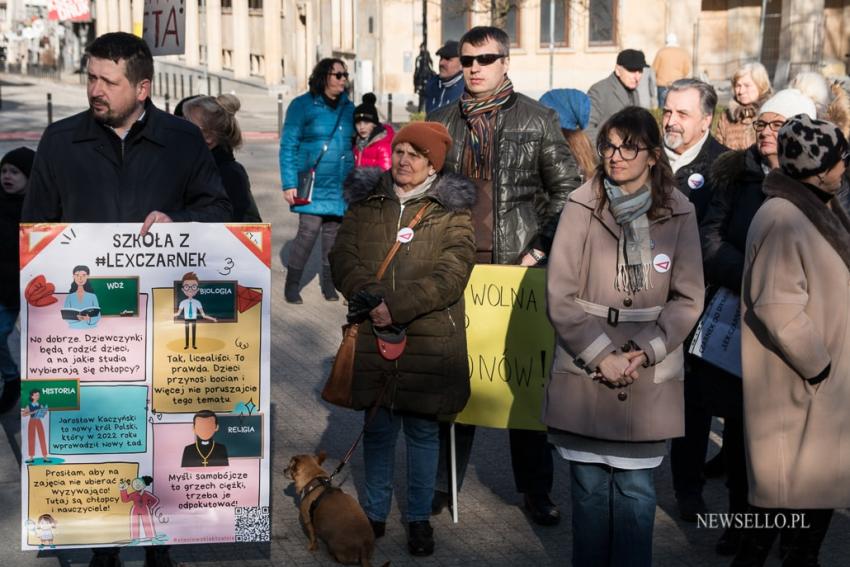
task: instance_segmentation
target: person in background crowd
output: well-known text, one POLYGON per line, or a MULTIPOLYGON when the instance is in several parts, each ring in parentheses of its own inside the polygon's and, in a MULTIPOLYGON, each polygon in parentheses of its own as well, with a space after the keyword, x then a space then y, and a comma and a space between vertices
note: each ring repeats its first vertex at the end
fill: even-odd
POLYGON ((392 162, 392 142, 394 135, 394 131, 390 123, 381 124, 375 104, 377 100, 373 93, 365 93, 362 98, 362 103, 354 109, 354 118, 355 132, 353 143, 354 167, 377 167, 384 171, 390 169, 392 162))
POLYGON ((812 71, 805 71, 797 74, 789 84, 787 88, 791 88, 796 89, 813 100, 815 104, 819 118, 826 119, 828 107, 832 98, 829 85, 826 78, 820 73, 812 71))
POLYGON ((602 163, 596 176, 570 195, 559 222, 547 268, 547 312, 556 334, 555 359, 544 399, 543 420, 560 455, 571 463, 573 566, 651 566, 656 497, 652 473, 662 462, 667 440, 684 434, 683 379, 683 342, 702 312, 704 291, 698 230, 694 207, 676 187, 656 120, 646 109, 630 107, 614 114, 600 129, 598 149, 602 163))
MULTIPOLYGON (((86 48, 89 110, 49 125, 39 143, 22 212, 22 222, 143 222, 141 233, 146 233, 155 222, 230 222, 232 210, 213 159, 197 127, 157 109, 149 99, 153 74, 153 57, 144 40, 128 33, 117 32, 101 35, 86 48)), ((120 548, 95 548, 90 567, 121 566, 120 548)), ((145 547, 145 567, 174 567, 166 546, 145 547)))
POLYGON ((459 58, 458 41, 448 40, 436 53, 439 58, 439 74, 431 78, 425 86, 425 107, 426 113, 430 113, 459 99, 464 91, 464 82, 462 69, 459 58))
MULTIPOLYGON (((516 91, 507 75, 510 63, 509 37, 502 29, 480 26, 470 29, 459 41, 466 90, 459 102, 439 109, 428 118, 446 125, 453 142, 446 159, 446 171, 466 175, 475 183, 478 198, 472 211, 477 263, 536 266, 544 261, 549 251, 558 216, 568 195, 579 185, 578 168, 559 128, 557 114, 516 91)), ((513 429, 509 432, 513 470, 517 491, 523 494, 523 505, 534 522, 543 525, 554 525, 560 521, 560 513, 549 497, 554 475, 551 449, 544 432, 513 429)), ((449 504, 448 427, 442 427, 440 463, 432 513, 437 514, 449 504)), ((472 446, 476 427, 456 424, 458 484, 462 483, 472 446)))
POLYGON ((433 531, 429 521, 440 446, 437 416, 461 412, 470 395, 464 322, 465 316, 463 294, 474 264, 475 247, 469 209, 475 201, 475 186, 460 175, 442 173, 446 155, 452 141, 444 125, 431 122, 413 122, 400 130, 393 142, 392 169, 386 173, 377 168, 356 168, 345 182, 345 193, 350 206, 330 256, 335 283, 349 302, 350 320, 361 310, 363 321, 357 339, 352 396, 354 409, 366 410, 364 419, 369 420, 369 407, 380 404, 372 421, 367 421, 364 437, 366 489, 363 505, 376 537, 383 537, 391 504, 395 447, 399 429, 403 426, 407 447, 407 495, 408 549, 413 556, 428 556, 434 552, 433 531), (380 281, 375 278, 378 268, 395 242, 399 226, 405 227, 422 212, 413 241, 403 244, 380 281), (376 345, 376 337, 403 332, 408 340, 403 354, 390 361, 376 345))
POLYGON ((636 90, 638 97, 638 105, 648 110, 659 108, 657 93, 657 85, 655 71, 650 67, 646 67, 636 90))
POLYGON ((284 292, 287 303, 301 304, 300 287, 303 273, 317 238, 321 232, 322 266, 320 286, 323 297, 328 301, 338 301, 338 296, 334 288, 328 258, 346 208, 341 186, 353 165, 351 142, 353 131, 353 106, 346 91, 349 75, 344 62, 340 59, 325 58, 314 67, 309 80, 309 92, 295 98, 287 109, 280 141, 279 160, 284 197, 293 212, 299 215, 298 229, 289 254, 284 292), (304 204, 296 204, 299 174, 314 168, 315 172, 311 202, 304 204))
POLYGON ((725 111, 721 115, 715 133, 717 141, 733 150, 744 150, 752 146, 756 141, 756 132, 752 129, 752 124, 759 112, 760 107, 770 96, 772 92, 769 77, 762 63, 754 62, 743 65, 733 76, 732 83, 733 97, 725 111))
POLYGON ((178 117, 184 118, 185 116, 183 110, 185 104, 190 101, 194 99, 199 98, 205 95, 196 94, 198 95, 191 95, 182 99, 175 105, 174 110, 174 115, 178 117))
POLYGON ((804 115, 792 116, 778 132, 777 150, 780 169, 768 173, 762 189, 767 198, 752 220, 745 247, 742 293, 742 351, 745 428, 751 511, 774 521, 748 532, 732 566, 763 566, 778 531, 777 517, 802 511, 807 525, 794 526, 783 566, 817 566, 819 552, 835 508, 850 507, 850 471, 842 457, 850 452, 850 413, 850 364, 845 354, 850 347, 846 330, 850 308, 850 289, 844 282, 850 281, 850 219, 835 197, 845 173, 848 143, 836 125, 804 115))
POLYGON ((234 157, 234 151, 242 146, 242 134, 235 115, 241 106, 238 98, 230 94, 224 94, 217 97, 205 96, 193 98, 185 102, 183 110, 186 118, 200 128, 205 141, 213 156, 229 199, 233 208, 233 222, 258 223, 262 221, 250 187, 250 181, 246 170, 234 157))
POLYGON ((587 126, 590 115, 590 98, 584 93, 576 89, 565 89, 548 90, 539 100, 541 104, 556 111, 558 114, 561 130, 567 142, 571 153, 579 166, 582 182, 586 181, 594 175, 597 165, 596 153, 583 131, 587 126))
POLYGON ((24 199, 35 155, 34 151, 25 147, 20 147, 6 153, 0 161, 0 184, 3 188, 0 192, 0 238, 5 244, 0 251, 0 267, 6 281, 0 290, 0 373, 3 389, 0 398, 0 413, 4 413, 15 407, 20 397, 21 388, 20 371, 9 349, 8 339, 14 329, 20 311, 20 293, 18 273, 20 268, 18 243, 19 239, 19 226, 24 199))
POLYGON ((653 61, 652 68, 655 72, 657 87, 658 107, 664 108, 665 97, 669 89, 674 82, 688 77, 691 72, 691 57, 685 49, 679 46, 677 35, 673 33, 669 33, 666 38, 665 46, 658 51, 653 61))
POLYGON ((620 52, 617 56, 615 68, 611 75, 591 86, 587 94, 591 100, 591 114, 586 132, 592 144, 596 144, 597 132, 601 124, 618 111, 628 106, 639 106, 640 102, 636 90, 647 66, 644 53, 637 50, 627 49, 620 52))
MULTIPOLYGON (((804 113, 814 118, 817 114, 814 103, 797 90, 787 89, 777 93, 763 104, 760 113, 753 124, 758 141, 748 149, 728 152, 719 157, 714 163, 710 175, 714 188, 712 198, 700 227, 704 267, 707 282, 712 288, 725 287, 736 295, 740 294, 744 268, 745 241, 753 217, 766 198, 762 190, 765 172, 779 167, 776 141, 777 133, 787 117, 804 113)), ((729 493, 729 512, 736 513, 745 511, 747 506, 747 476, 743 430, 743 396, 740 378, 713 367, 710 386, 703 391, 706 404, 724 417, 723 456, 727 473, 727 486, 729 493)), ((715 548, 719 555, 733 555, 738 549, 743 531, 735 526, 724 530, 715 548)), ((696 435, 687 437, 694 463, 697 455, 704 459, 708 433, 705 437, 696 435)), ((705 505, 701 497, 690 511, 692 515, 705 510, 705 505)), ((698 474, 697 469, 680 470, 679 478, 698 474)))

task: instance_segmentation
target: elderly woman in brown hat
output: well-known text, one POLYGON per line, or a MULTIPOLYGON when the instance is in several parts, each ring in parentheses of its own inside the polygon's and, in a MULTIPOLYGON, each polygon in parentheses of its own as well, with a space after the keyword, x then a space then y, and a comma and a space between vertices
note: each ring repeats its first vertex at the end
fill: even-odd
POLYGON ((745 435, 749 476, 749 503, 764 518, 764 529, 748 531, 733 566, 762 566, 780 527, 794 530, 783 566, 818 566, 818 555, 834 509, 850 507, 850 390, 850 335, 847 331, 850 301, 850 219, 835 197, 845 171, 848 143, 836 125, 799 114, 788 120, 778 133, 779 170, 769 172, 762 187, 767 199, 754 216, 747 238, 742 291, 742 355, 745 435))
POLYGON ((409 552, 420 557, 432 554, 435 545, 429 520, 438 460, 438 416, 458 413, 465 405, 470 394, 465 333, 463 293, 474 263, 475 246, 469 209, 475 202, 475 188, 465 177, 441 173, 451 140, 445 127, 436 122, 415 122, 401 129, 392 141, 392 169, 383 173, 377 168, 354 169, 343 187, 349 207, 330 255, 334 284, 349 301, 349 320, 362 320, 356 346, 353 391, 353 408, 367 410, 377 404, 378 408, 366 428, 364 438, 366 492, 361 501, 377 538, 383 535, 391 503, 395 447, 399 429, 403 426, 407 448, 407 515, 409 552), (398 358, 382 349, 376 341, 380 337, 406 345, 398 358), (396 241, 401 245, 382 277, 377 279, 379 267, 396 241))

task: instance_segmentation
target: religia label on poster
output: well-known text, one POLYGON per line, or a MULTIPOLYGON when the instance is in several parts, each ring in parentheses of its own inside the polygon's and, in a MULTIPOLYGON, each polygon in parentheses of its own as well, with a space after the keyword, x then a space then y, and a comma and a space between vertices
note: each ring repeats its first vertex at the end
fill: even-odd
POLYGON ((82 547, 252 541, 269 541, 269 371, 271 234, 269 225, 171 223, 154 225, 147 235, 139 236, 140 224, 52 224, 22 225, 20 236, 21 265, 22 475, 21 546, 26 550, 82 547))

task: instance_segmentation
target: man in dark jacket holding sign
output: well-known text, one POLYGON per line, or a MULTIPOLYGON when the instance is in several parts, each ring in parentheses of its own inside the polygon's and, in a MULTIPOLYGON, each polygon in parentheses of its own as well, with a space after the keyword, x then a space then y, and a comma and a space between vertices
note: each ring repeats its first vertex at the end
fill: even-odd
MULTIPOLYGON (((505 32, 496 27, 474 27, 461 38, 459 45, 466 89, 459 102, 434 111, 427 119, 443 123, 454 140, 446 159, 445 171, 467 175, 476 185, 477 201, 471 212, 476 239, 476 262, 488 264, 518 264, 532 267, 544 261, 549 250, 559 215, 569 194, 580 182, 577 165, 560 131, 557 114, 524 95, 515 92, 508 76, 510 40, 505 32)), ((559 511, 549 497, 553 481, 553 461, 545 432, 510 429, 512 463, 517 490, 524 494, 524 504, 535 523, 554 526, 560 519, 559 511)), ((441 460, 432 512, 437 513, 449 503, 447 435, 443 435, 441 450, 441 460)), ((475 430, 474 426, 458 425, 456 429, 459 484, 463 480, 475 430)))
MULTIPOLYGON (((142 233, 146 233, 153 223, 175 221, 226 222, 231 220, 231 208, 213 159, 198 128, 189 122, 172 116, 154 107, 149 98, 153 76, 153 60, 150 50, 143 40, 129 33, 108 33, 95 40, 86 51, 88 58, 87 68, 89 109, 53 124, 46 129, 40 141, 22 214, 22 222, 143 222, 142 233)), ((146 547, 145 567, 173 567, 167 546, 146 547)), ((90 565, 94 567, 120 566, 119 548, 96 548, 90 565)))

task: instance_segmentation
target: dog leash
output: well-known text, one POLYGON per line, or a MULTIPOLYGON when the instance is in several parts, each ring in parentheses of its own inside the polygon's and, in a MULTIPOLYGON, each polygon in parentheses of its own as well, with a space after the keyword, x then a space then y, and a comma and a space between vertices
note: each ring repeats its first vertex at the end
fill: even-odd
POLYGON ((328 483, 331 484, 338 473, 340 473, 350 460, 357 446, 364 436, 366 428, 371 424, 375 417, 385 394, 389 381, 388 379, 382 387, 378 397, 372 407, 365 423, 358 436, 348 450, 339 464, 328 479, 328 483))

